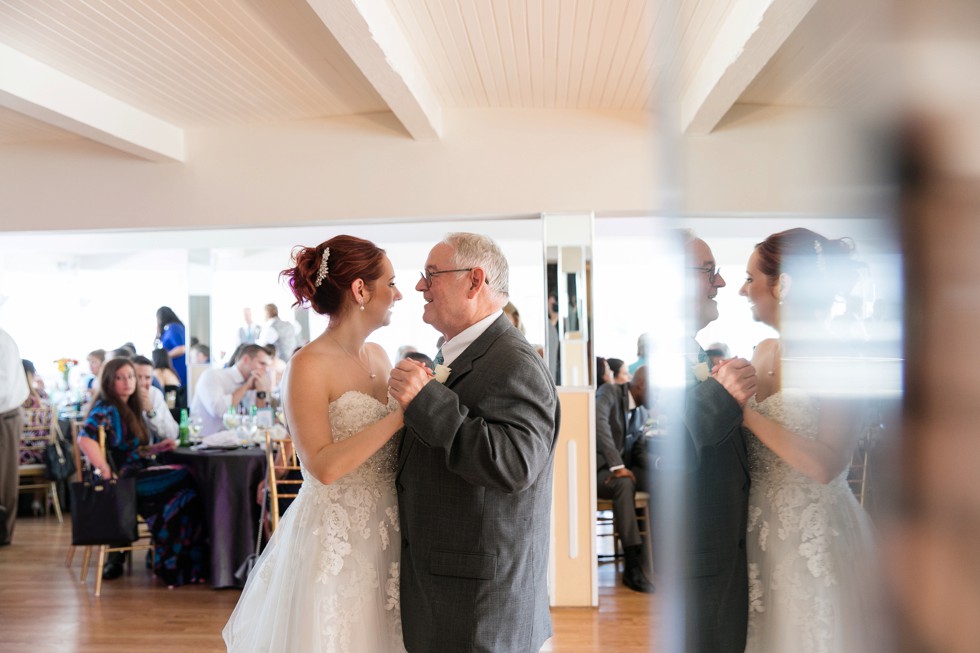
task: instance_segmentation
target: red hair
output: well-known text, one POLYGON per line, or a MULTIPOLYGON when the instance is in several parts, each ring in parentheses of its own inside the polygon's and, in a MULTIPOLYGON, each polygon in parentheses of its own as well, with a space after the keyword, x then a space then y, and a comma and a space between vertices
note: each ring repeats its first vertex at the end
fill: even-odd
POLYGON ((299 247, 294 250, 293 258, 295 266, 281 271, 280 278, 285 277, 297 301, 292 306, 309 304, 316 313, 327 315, 338 315, 344 311, 345 294, 357 279, 363 280, 369 289, 373 290, 375 282, 382 276, 385 251, 369 241, 348 235, 339 235, 314 247, 299 247), (324 253, 329 248, 327 273, 317 288, 315 284, 324 253))

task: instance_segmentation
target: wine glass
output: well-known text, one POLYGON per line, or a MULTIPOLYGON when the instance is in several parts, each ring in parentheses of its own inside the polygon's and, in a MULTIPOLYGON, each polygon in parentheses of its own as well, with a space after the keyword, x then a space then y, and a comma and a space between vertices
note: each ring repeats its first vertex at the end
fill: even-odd
POLYGON ((192 444, 198 444, 203 440, 200 436, 203 426, 203 418, 199 416, 191 416, 189 422, 189 433, 192 444))
POLYGON ((237 432, 243 441, 243 444, 251 444, 253 437, 257 431, 257 421, 255 416, 251 415, 243 415, 241 418, 239 427, 237 432))
POLYGON ((223 424, 226 430, 237 430, 241 421, 241 416, 233 412, 225 412, 222 418, 223 424))

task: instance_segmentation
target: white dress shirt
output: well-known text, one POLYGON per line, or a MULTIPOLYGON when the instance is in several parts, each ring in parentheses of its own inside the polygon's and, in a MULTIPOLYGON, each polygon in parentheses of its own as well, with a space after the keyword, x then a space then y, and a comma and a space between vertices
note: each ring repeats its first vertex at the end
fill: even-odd
POLYGON ((149 390, 154 415, 152 419, 147 412, 143 411, 143 420, 150 434, 159 440, 166 439, 176 440, 179 436, 179 426, 168 408, 164 394, 158 388, 151 386, 149 390))
POLYGON ((17 345, 11 336, 4 330, 0 328, 0 414, 6 413, 19 407, 27 398, 30 392, 28 386, 25 372, 17 345))
POLYGON ((236 365, 228 368, 212 368, 205 371, 196 382, 193 400, 190 411, 191 415, 201 417, 203 422, 200 436, 206 436, 224 430, 223 416, 231 406, 232 394, 246 382, 236 365))
POLYGON ((450 368, 453 361, 469 346, 484 333, 495 320, 502 314, 502 310, 499 310, 476 323, 465 329, 453 338, 444 342, 441 348, 444 361, 442 363, 450 368))

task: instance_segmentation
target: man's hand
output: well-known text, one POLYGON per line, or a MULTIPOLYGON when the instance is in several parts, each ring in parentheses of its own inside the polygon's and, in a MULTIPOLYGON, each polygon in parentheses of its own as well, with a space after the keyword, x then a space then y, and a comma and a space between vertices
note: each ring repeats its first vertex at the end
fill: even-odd
POLYGON ((268 379, 265 375, 254 369, 250 374, 246 384, 249 390, 262 391, 268 391, 268 379))
POLYGON ((604 484, 608 485, 613 478, 617 478, 628 477, 636 484, 636 479, 634 473, 630 470, 624 467, 622 467, 611 472, 610 476, 605 479, 604 484))
POLYGON ((148 412, 153 410, 153 403, 148 389, 138 385, 136 391, 140 406, 141 406, 142 410, 148 412))
POLYGON ((404 411, 426 383, 433 379, 433 372, 422 363, 411 359, 403 359, 392 369, 389 381, 389 392, 399 403, 404 411))
POLYGON ((755 393, 757 383, 756 370, 749 361, 743 358, 732 358, 717 365, 712 371, 714 377, 738 403, 740 407, 744 407, 747 399, 755 393))
POLYGON ((170 439, 166 439, 148 446, 149 453, 156 454, 175 450, 177 447, 177 442, 170 439))

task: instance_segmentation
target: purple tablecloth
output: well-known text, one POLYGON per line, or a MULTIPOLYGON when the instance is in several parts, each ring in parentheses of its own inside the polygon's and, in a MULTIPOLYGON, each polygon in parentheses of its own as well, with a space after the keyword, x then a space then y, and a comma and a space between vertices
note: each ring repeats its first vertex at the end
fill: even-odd
POLYGON ((166 454, 166 461, 187 465, 195 477, 205 505, 211 557, 211 584, 212 588, 243 587, 234 577, 236 570, 255 550, 260 507, 256 501, 257 486, 266 475, 266 458, 262 449, 238 449, 227 451, 199 451, 182 448, 166 454))

